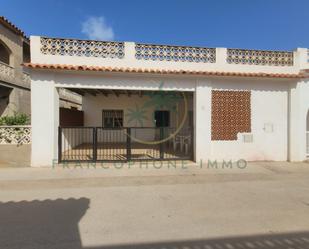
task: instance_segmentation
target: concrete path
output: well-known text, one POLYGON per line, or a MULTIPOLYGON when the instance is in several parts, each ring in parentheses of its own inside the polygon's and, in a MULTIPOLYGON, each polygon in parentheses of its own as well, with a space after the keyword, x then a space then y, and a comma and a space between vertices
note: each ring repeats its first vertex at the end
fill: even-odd
POLYGON ((159 169, 137 165, 119 168, 109 163, 108 168, 62 167, 39 169, 29 168, 9 169, 0 169, 0 248, 75 248, 95 248, 99 249, 108 248, 203 249, 309 248, 309 163, 249 163, 246 168, 231 167, 230 169, 219 164, 217 168, 187 163, 187 166, 169 167, 165 164, 159 169))

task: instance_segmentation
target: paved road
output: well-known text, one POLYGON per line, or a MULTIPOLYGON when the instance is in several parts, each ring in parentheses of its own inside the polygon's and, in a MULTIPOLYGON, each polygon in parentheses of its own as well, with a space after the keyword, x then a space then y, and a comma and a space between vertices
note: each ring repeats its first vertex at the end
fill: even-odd
POLYGON ((79 249, 83 248, 96 249, 115 248, 194 249, 220 249, 309 248, 309 164, 267 163, 251 163, 245 170, 223 169, 210 169, 202 171, 192 166, 185 170, 131 170, 113 171, 77 169, 0 169, 0 248, 26 249, 31 248, 66 248, 79 249))

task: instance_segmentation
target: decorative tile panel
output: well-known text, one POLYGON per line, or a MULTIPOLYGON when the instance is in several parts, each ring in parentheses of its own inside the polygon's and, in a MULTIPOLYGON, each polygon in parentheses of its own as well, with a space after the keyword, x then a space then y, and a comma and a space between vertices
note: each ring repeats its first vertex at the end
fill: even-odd
POLYGON ((293 52, 287 51, 271 51, 255 50, 233 49, 227 49, 227 63, 232 64, 254 65, 277 66, 293 66, 293 52))
POLYGON ((216 63, 216 48, 206 48, 194 47, 178 46, 160 45, 156 45, 144 44, 136 43, 135 48, 135 55, 136 59, 141 60, 164 61, 186 62, 207 63, 216 63))
POLYGON ((212 105, 211 128, 211 132, 212 140, 237 140, 237 134, 246 132, 247 133, 251 132, 251 91, 234 91, 212 90, 212 105))
POLYGON ((31 127, 29 126, 0 126, 0 144, 30 144, 31 142, 31 127))
POLYGON ((41 46, 40 50, 42 54, 49 55, 72 56, 96 57, 105 58, 115 58, 122 59, 125 53, 124 50, 124 42, 107 42, 103 41, 83 40, 69 39, 49 38, 41 37, 40 42, 41 42, 41 46))

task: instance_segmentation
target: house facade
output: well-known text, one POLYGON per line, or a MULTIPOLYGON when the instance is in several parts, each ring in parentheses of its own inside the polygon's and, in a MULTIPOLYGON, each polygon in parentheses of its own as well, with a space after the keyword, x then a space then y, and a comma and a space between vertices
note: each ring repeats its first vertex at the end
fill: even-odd
POLYGON ((108 42, 31 36, 30 40, 31 48, 31 62, 25 64, 31 74, 32 132, 32 166, 52 166, 55 162, 70 161, 87 161, 92 162, 146 160, 177 160, 182 159, 207 162, 209 160, 243 160, 304 161, 308 155, 309 134, 309 96, 308 49, 300 48, 294 51, 267 51, 220 48, 206 48, 145 44, 129 42, 108 42), (83 121, 73 116, 71 125, 61 126, 59 122, 59 89, 67 89, 82 96, 83 121))

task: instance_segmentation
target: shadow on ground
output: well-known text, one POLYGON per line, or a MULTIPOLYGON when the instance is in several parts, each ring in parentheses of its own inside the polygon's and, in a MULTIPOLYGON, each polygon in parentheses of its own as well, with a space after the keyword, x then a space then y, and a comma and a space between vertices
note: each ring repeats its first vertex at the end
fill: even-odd
POLYGON ((249 236, 240 237, 226 238, 215 239, 183 241, 143 244, 139 244, 98 247, 89 247, 86 249, 309 249, 309 232, 302 232, 298 233, 275 234, 271 235, 249 236))
POLYGON ((82 248, 78 225, 80 220, 86 212, 90 203, 89 199, 83 198, 79 199, 70 199, 42 200, 28 201, 0 203, 0 249, 23 249, 54 248, 60 249, 67 248, 77 249, 82 248))
POLYGON ((0 203, 0 248, 3 249, 51 249, 49 248, 58 249, 269 249, 309 249, 309 232, 288 233, 237 237, 201 240, 193 240, 166 242, 139 244, 128 244, 108 246, 88 247, 82 245, 78 227, 79 222, 89 208, 90 200, 86 198, 68 199, 47 200, 41 201, 37 200, 28 202, 28 201, 0 203))

